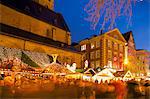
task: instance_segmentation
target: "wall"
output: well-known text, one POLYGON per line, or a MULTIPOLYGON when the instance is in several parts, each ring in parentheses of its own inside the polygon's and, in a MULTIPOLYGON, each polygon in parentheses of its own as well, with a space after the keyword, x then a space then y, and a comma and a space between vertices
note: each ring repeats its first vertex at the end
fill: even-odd
POLYGON ((90 64, 90 66, 95 68, 100 67, 108 66, 108 62, 112 61, 112 67, 117 69, 118 70, 123 69, 125 54, 125 44, 126 42, 120 32, 116 29, 115 30, 114 29, 112 33, 111 31, 102 35, 99 35, 95 37, 92 37, 92 38, 81 41, 78 46, 75 47, 80 48, 81 48, 82 45, 86 44, 86 48, 87 47, 85 51, 82 52, 85 52, 87 54, 88 54, 86 58, 87 59, 89 60, 90 64), (91 48, 91 44, 94 44, 94 48, 92 50, 91 48), (117 59, 117 60, 118 61, 114 62, 114 57, 118 58, 117 59), (110 43, 111 47, 108 46, 108 41, 110 41, 110 43), (115 36, 118 36, 116 39, 113 34, 115 33, 115 36), (100 56, 95 53, 99 53, 100 51, 100 56), (114 43, 116 43, 116 45, 114 48, 114 43), (95 57, 91 59, 91 56, 95 57), (96 66, 92 66, 93 63, 96 66), (110 54, 107 52, 110 52, 111 55, 108 55, 110 54), (100 64, 99 66, 96 64, 100 64), (110 56, 111 56, 112 57, 108 57, 110 56))
POLYGON ((51 33, 53 28, 54 30, 55 28, 55 32, 53 32, 53 37, 48 37, 51 38, 54 40, 62 42, 70 45, 71 43, 71 39, 70 32, 68 32, 64 30, 51 25, 42 21, 36 19, 27 15, 23 14, 1 4, 0 3, 1 11, 4 13, 1 13, 1 15, 0 22, 4 24, 5 24, 21 29, 31 32, 35 34, 37 34, 41 36, 47 37, 47 31, 49 30, 51 33))
POLYGON ((3 46, 13 48, 17 48, 25 50, 33 51, 38 52, 42 52, 46 53, 50 55, 53 54, 57 54, 59 55, 58 58, 60 62, 66 62, 66 61, 70 64, 74 62, 78 63, 77 64, 78 69, 79 68, 81 67, 82 55, 82 54, 75 52, 70 51, 68 50, 64 50, 60 48, 56 48, 54 47, 48 46, 33 42, 27 41, 12 37, 1 35, 0 36, 0 46, 3 46))
POLYGON ((139 71, 145 71, 143 72, 147 71, 145 72, 150 72, 150 52, 149 52, 145 50, 137 50, 136 53, 138 61, 139 62, 136 62, 140 64, 139 69, 139 71))
POLYGON ((15 48, 24 49, 24 40, 19 39, 10 37, 9 36, 1 35, 0 36, 0 46, 5 46, 11 48, 15 48))

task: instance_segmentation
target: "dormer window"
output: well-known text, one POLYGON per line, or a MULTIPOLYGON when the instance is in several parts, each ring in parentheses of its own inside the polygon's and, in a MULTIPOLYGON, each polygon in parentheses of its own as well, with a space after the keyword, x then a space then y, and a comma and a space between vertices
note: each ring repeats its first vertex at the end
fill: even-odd
POLYGON ((39 8, 39 12, 41 13, 42 12, 42 8, 40 6, 39 8))
POLYGON ((91 48, 92 50, 95 46, 94 43, 91 43, 91 48))
POLYGON ((25 11, 30 12, 30 10, 29 6, 25 6, 25 11))
POLYGON ((62 42, 61 47, 64 47, 64 44, 62 42))
POLYGON ((118 39, 118 35, 114 35, 114 38, 117 39, 118 39))
POLYGON ((86 49, 86 44, 85 44, 81 46, 81 51, 87 50, 86 49))
POLYGON ((57 19, 54 19, 54 24, 57 24, 57 19))

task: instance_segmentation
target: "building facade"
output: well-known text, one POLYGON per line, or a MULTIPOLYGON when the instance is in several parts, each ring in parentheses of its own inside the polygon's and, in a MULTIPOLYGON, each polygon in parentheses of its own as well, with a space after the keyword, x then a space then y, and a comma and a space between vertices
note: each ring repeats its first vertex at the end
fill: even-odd
POLYGON ((136 48, 134 38, 132 31, 130 31, 124 34, 123 35, 127 42, 128 52, 127 64, 125 65, 127 70, 129 70, 133 73, 138 73, 136 74, 145 73, 147 70, 148 72, 149 64, 149 58, 148 60, 149 56, 149 52, 145 50, 136 50, 136 48))
POLYGON ((130 31, 128 32, 123 34, 124 37, 127 43, 126 48, 127 46, 127 55, 128 53, 127 57, 126 64, 125 63, 126 71, 130 70, 131 72, 135 72, 134 73, 139 71, 139 69, 137 65, 137 63, 136 50, 135 43, 132 31, 130 31))
POLYGON ((150 72, 150 52, 142 49, 138 50, 136 50, 136 53, 138 61, 140 61, 140 63, 138 63, 142 66, 140 66, 140 70, 142 70, 142 69, 146 71, 147 73, 150 72))
POLYGON ((40 1, 50 1, 48 0, 39 0, 39 2, 38 3, 31 0, 17 0, 13 1, 7 0, 1 0, 1 12, 2 10, 1 17, 1 23, 20 29, 36 34, 44 37, 49 38, 55 41, 59 41, 65 43, 69 45, 71 44, 71 38, 70 31, 62 15, 51 10, 42 5, 43 3, 40 1))
POLYGON ((81 51, 85 53, 84 56, 84 60, 88 60, 90 64, 90 67, 95 68, 101 67, 102 69, 105 65, 106 66, 113 68, 117 70, 123 70, 124 68, 125 52, 125 47, 126 41, 118 29, 115 29, 101 35, 95 36, 91 38, 83 40, 75 47, 80 48, 81 51))
POLYGON ((2 12, 0 18, 0 25, 1 29, 0 34, 0 46, 3 46, 11 48, 16 48, 24 50, 40 52, 50 54, 48 55, 54 54, 58 54, 58 58, 59 62, 65 62, 69 64, 71 64, 76 61, 78 69, 81 66, 82 54, 71 46, 71 38, 70 31, 62 15, 53 11, 54 4, 54 0, 1 0, 0 5, 1 10, 2 12))

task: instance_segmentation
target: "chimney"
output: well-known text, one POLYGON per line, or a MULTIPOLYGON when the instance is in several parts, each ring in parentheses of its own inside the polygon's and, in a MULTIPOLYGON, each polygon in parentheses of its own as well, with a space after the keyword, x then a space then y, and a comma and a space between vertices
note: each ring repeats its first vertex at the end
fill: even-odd
POLYGON ((101 28, 100 33, 101 36, 103 34, 103 30, 101 28))

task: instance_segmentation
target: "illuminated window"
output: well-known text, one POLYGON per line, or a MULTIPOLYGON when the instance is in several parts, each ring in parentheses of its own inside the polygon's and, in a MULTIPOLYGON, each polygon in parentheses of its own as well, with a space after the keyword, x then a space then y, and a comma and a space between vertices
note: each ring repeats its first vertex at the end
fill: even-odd
POLYGON ((118 48, 118 47, 117 43, 114 43, 114 49, 117 50, 118 48))
POLYGON ((100 58, 100 50, 97 50, 96 53, 96 58, 100 58))
POLYGON ((96 44, 96 48, 100 47, 100 41, 97 41, 96 44))
POLYGON ((123 57, 123 54, 121 53, 118 55, 121 57, 123 57))
POLYGON ((95 62, 93 60, 91 63, 91 67, 94 68, 95 66, 95 62))
POLYGON ((81 51, 87 50, 86 49, 86 44, 85 44, 81 46, 81 51))
POLYGON ((108 67, 112 68, 112 61, 108 61, 108 65, 107 63, 108 67))
POLYGON ((121 45, 120 44, 119 48, 122 53, 123 51, 123 46, 121 45))
POLYGON ((95 46, 94 43, 91 43, 91 48, 92 50, 95 46))
POLYGON ((114 55, 114 59, 113 57, 114 62, 117 62, 117 55, 114 55))
POLYGON ((92 53, 91 51, 90 55, 90 59, 94 59, 95 56, 93 51, 92 53))
POLYGON ((112 58, 112 53, 109 49, 108 54, 108 59, 111 60, 112 58))
POLYGON ((99 67, 100 67, 100 61, 96 61, 96 68, 99 67))
POLYGON ((108 47, 111 48, 112 46, 111 42, 112 41, 108 40, 108 47))

